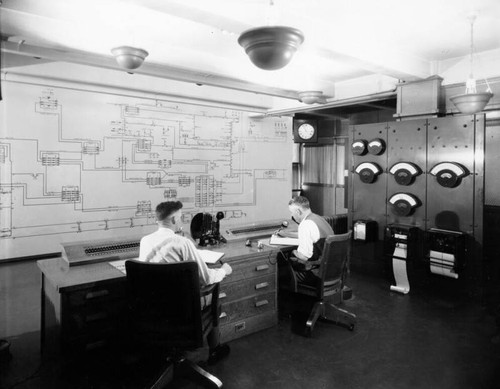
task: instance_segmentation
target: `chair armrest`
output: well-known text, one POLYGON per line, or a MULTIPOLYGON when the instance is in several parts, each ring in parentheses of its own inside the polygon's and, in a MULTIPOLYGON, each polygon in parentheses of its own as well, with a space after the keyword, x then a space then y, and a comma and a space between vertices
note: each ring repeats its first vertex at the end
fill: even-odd
POLYGON ((204 286, 200 288, 200 295, 202 296, 206 296, 213 293, 215 288, 219 287, 217 282, 216 284, 212 284, 204 286))
POLYGON ((319 267, 321 260, 313 260, 315 261, 304 260, 294 257, 290 257, 290 261, 291 261, 293 267, 298 270, 311 270, 311 269, 319 267))
POLYGON ((212 295, 210 306, 211 313, 213 326, 218 326, 219 320, 220 311, 219 296, 219 289, 220 283, 215 283, 213 284, 207 285, 200 288, 200 296, 203 297, 208 295, 212 295))

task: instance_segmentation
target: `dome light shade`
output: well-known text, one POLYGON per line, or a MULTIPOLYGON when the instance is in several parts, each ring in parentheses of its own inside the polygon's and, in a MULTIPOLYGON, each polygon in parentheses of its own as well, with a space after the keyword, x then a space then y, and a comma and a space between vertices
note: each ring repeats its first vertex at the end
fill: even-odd
POLYGON ((470 24, 470 75, 466 82, 465 94, 456 95, 449 98, 460 112, 466 114, 475 114, 482 111, 488 103, 493 94, 487 80, 485 79, 487 86, 486 92, 478 93, 476 87, 476 81, 473 75, 473 60, 474 50, 473 29, 476 16, 474 15, 469 16, 470 24))
POLYGON ((325 101, 322 91, 304 91, 298 93, 299 97, 299 101, 306 104, 322 103, 326 102, 325 101))
POLYGON ((459 111, 464 114, 474 114, 482 111, 489 101, 493 94, 489 92, 482 93, 467 93, 450 97, 450 99, 454 104, 459 111))
POLYGON ((135 69, 141 66, 145 59, 149 54, 148 52, 142 49, 128 46, 122 46, 111 49, 111 52, 115 58, 119 66, 125 69, 135 69))
POLYGON ((280 69, 288 64, 297 50, 304 40, 304 36, 300 30, 294 28, 282 26, 267 26, 246 30, 240 35, 238 42, 245 50, 245 51, 254 65, 265 70, 275 70, 280 69))

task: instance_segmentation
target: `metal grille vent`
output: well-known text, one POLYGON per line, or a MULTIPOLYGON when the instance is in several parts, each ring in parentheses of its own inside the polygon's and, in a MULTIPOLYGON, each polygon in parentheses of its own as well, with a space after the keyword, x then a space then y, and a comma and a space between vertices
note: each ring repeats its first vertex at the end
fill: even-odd
POLYGON ((269 230, 275 230, 280 228, 281 227, 281 223, 277 223, 279 224, 266 225, 262 225, 247 227, 232 229, 230 230, 232 234, 236 235, 241 234, 243 234, 253 232, 257 232, 269 230))
POLYGON ((131 242, 106 245, 92 246, 86 247, 84 250, 85 254, 89 256, 99 256, 119 253, 123 252, 134 251, 138 249, 140 245, 140 240, 135 242, 131 242))

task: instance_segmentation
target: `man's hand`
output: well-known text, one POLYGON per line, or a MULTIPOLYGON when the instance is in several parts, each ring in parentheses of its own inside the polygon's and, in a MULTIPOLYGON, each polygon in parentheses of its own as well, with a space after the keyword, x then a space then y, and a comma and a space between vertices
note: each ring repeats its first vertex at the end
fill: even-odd
POLYGON ((232 269, 230 265, 226 263, 225 263, 220 267, 225 271, 226 275, 230 275, 232 273, 232 269))
POLYGON ((282 230, 281 228, 277 230, 272 234, 274 235, 276 235, 281 237, 285 236, 281 234, 282 230))

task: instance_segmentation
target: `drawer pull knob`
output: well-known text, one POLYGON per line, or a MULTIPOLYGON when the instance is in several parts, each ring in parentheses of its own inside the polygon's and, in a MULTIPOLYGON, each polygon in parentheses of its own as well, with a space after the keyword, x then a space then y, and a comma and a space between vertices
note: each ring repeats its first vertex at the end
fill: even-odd
POLYGON ((104 290, 100 290, 92 292, 88 292, 85 296, 85 299, 90 299, 102 297, 109 295, 109 291, 105 289, 104 290))
POLYGON ((90 351, 104 346, 108 343, 107 340, 103 339, 102 340, 98 340, 94 342, 90 343, 88 343, 85 345, 85 349, 88 351, 90 351))
POLYGON ((260 271, 269 269, 269 265, 265 264, 266 265, 261 265, 256 267, 256 271, 260 271))
POLYGON ((85 320, 87 323, 105 319, 109 316, 108 315, 106 312, 98 312, 100 313, 90 314, 85 317, 85 320))
POLYGON ((256 290, 266 288, 270 285, 269 284, 268 282, 264 282, 262 283, 256 284, 255 288, 256 290))
POLYGON ((227 297, 227 294, 223 292, 222 292, 220 293, 219 294, 219 299, 222 299, 227 297))
POLYGON ((222 312, 219 317, 220 318, 224 318, 228 315, 224 312, 222 312))
POLYGON ((268 300, 260 300, 262 301, 258 301, 255 303, 255 307, 259 307, 265 305, 267 305, 269 303, 268 300))

